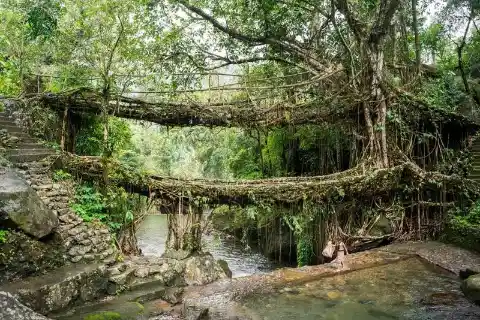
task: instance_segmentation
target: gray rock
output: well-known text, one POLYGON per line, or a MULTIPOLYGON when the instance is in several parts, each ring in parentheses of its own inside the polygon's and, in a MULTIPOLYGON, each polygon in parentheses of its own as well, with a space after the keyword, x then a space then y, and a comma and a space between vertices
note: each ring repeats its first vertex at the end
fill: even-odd
POLYGON ((147 278, 150 272, 148 267, 139 267, 135 272, 135 277, 142 278, 147 278))
POLYGON ((12 288, 7 287, 6 291, 13 293, 26 305, 39 312, 45 314, 64 309, 75 303, 84 302, 94 300, 103 295, 107 289, 107 284, 106 267, 99 265, 92 264, 90 265, 85 265, 67 266, 60 268, 49 274, 32 279, 27 279, 19 283, 11 283, 12 288))
POLYGON ((72 256, 77 256, 81 255, 82 256, 91 251, 92 247, 90 246, 75 246, 70 249, 68 253, 72 256))
POLYGON ((185 282, 189 285, 204 285, 215 281, 221 279, 227 278, 228 276, 222 267, 214 258, 211 254, 207 253, 203 253, 191 257, 186 260, 185 267, 185 282))
POLYGON ((109 281, 112 282, 116 284, 123 285, 130 281, 133 276, 135 272, 135 269, 129 269, 119 274, 113 275, 109 277, 109 281))
POLYGON ((127 269, 127 264, 121 263, 118 264, 113 266, 108 269, 109 275, 112 276, 118 275, 123 272, 127 269))
POLYGON ((0 292, 0 319, 5 320, 47 320, 49 319, 35 312, 31 309, 20 303, 14 296, 9 293, 5 292, 0 292))
POLYGON ((185 262, 172 259, 167 261, 161 266, 159 274, 161 274, 164 283, 168 286, 180 286, 185 284, 184 274, 185 268, 185 262))
POLYGON ((461 287, 463 292, 468 299, 474 302, 479 305, 480 305, 480 275, 474 275, 464 280, 461 287))
POLYGON ((28 185, 24 179, 11 169, 7 168, 5 172, 1 173, 0 178, 0 218, 6 219, 12 221, 18 228, 31 235, 37 238, 41 238, 51 233, 54 228, 58 225, 58 218, 43 202, 32 188, 28 185))
POLYGON ((174 250, 168 249, 162 256, 163 258, 167 258, 179 260, 183 260, 188 258, 191 254, 191 252, 183 250, 174 250))

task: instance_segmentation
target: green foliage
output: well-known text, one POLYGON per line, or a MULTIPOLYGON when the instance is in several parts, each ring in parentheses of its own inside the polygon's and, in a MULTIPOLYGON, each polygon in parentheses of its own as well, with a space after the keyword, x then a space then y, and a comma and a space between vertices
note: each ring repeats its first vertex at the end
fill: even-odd
POLYGON ((85 222, 99 221, 104 223, 108 223, 108 216, 106 212, 106 206, 103 195, 102 195, 93 184, 86 183, 77 187, 73 203, 72 202, 71 207, 85 222))
POLYGON ((28 35, 30 39, 35 39, 39 37, 43 37, 48 38, 52 36, 57 27, 58 18, 60 11, 60 3, 56 0, 45 0, 43 1, 35 2, 33 6, 28 9, 26 16, 26 20, 29 31, 28 35))
POLYGON ((312 260, 314 256, 313 243, 313 239, 310 237, 300 237, 298 238, 297 239, 297 263, 299 267, 305 266, 311 264, 312 260))
POLYGON ((0 230, 0 244, 4 243, 6 242, 8 237, 9 231, 5 230, 0 230))
POLYGON ((480 227, 480 200, 478 200, 467 210, 462 210, 458 208, 453 212, 452 219, 456 222, 454 223, 458 225, 475 226, 480 227))
POLYGON ((446 242, 455 244, 461 247, 479 252, 480 252, 480 224, 473 224, 464 219, 454 216, 447 224, 446 228, 442 235, 441 239, 446 242))
POLYGON ((430 106, 447 111, 455 111, 457 107, 465 101, 467 96, 462 91, 461 80, 451 72, 447 72, 440 78, 423 82, 420 95, 430 106))
MULTIPOLYGON (((83 119, 83 124, 78 134, 76 142, 76 152, 81 155, 85 155, 98 156, 102 155, 103 150, 104 130, 103 123, 99 117, 94 116, 83 119)), ((110 116, 108 126, 108 134, 107 147, 111 155, 112 154, 116 154, 130 147, 131 143, 132 133, 128 124, 125 120, 112 117, 110 116)))
POLYGON ((145 208, 147 201, 146 197, 136 195, 127 193, 122 187, 110 186, 107 190, 102 192, 98 186, 90 183, 84 183, 77 187, 74 200, 71 204, 72 209, 87 222, 100 222, 108 226, 111 232, 117 233, 125 226, 130 224, 136 219, 136 215, 145 208))
POLYGON ((53 176, 53 180, 56 181, 61 181, 70 180, 72 177, 73 176, 69 173, 61 169, 59 170, 54 171, 53 176))

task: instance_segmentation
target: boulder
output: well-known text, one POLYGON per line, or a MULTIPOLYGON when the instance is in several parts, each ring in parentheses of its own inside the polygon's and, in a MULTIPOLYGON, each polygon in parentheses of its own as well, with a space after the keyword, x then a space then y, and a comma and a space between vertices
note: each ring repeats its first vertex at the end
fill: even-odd
POLYGON ((5 320, 47 320, 49 319, 35 312, 31 309, 20 303, 14 296, 9 293, 5 292, 0 292, 0 319, 5 320))
POLYGON ((480 305, 480 275, 474 275, 464 280, 461 287, 463 292, 468 299, 480 305))
POLYGON ((58 269, 49 274, 33 278, 29 278, 22 281, 5 286, 4 290, 15 294, 24 304, 41 313, 46 314, 65 309, 73 304, 78 303, 95 300, 105 294, 107 289, 107 270, 105 266, 101 265, 92 264, 90 265, 77 265, 65 266, 58 269))
POLYGON ((59 267, 65 265, 65 250, 61 243, 55 241, 51 241, 47 243, 42 242, 32 238, 23 233, 15 231, 8 231, 5 236, 5 241, 0 244, 0 284, 13 281, 20 280, 27 277, 39 275, 48 271, 59 267))
POLYGON ((4 172, 0 173, 0 224, 10 221, 17 227, 26 233, 37 238, 42 238, 51 233, 54 228, 58 225, 58 218, 56 214, 46 206, 33 189, 28 185, 26 181, 22 178, 12 169, 7 168, 4 172))
POLYGON ((220 263, 218 263, 210 253, 201 253, 191 257, 186 260, 185 267, 185 282, 189 285, 204 285, 216 281, 220 279, 228 278, 227 274, 222 267, 220 263))
POLYGON ((181 286, 185 285, 184 273, 185 271, 185 262, 173 259, 169 259, 157 270, 161 276, 163 281, 167 286, 181 286))

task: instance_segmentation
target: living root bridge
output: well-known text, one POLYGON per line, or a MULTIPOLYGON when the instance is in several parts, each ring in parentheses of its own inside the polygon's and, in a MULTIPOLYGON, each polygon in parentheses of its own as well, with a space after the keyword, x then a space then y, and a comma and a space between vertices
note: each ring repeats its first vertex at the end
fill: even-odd
MULTIPOLYGON (((370 170, 364 173, 359 167, 331 175, 308 177, 298 177, 271 179, 230 181, 222 180, 204 180, 196 179, 188 180, 138 173, 129 168, 123 167, 119 162, 109 161, 110 182, 123 187, 130 192, 153 196, 157 198, 176 202, 181 198, 185 201, 199 199, 212 204, 230 204, 245 205, 264 202, 288 205, 307 200, 318 203, 364 199, 369 201, 373 197, 391 196, 393 192, 402 192, 407 184, 419 190, 437 190, 444 189, 453 194, 459 190, 468 190, 479 195, 479 185, 475 182, 455 175, 449 176, 436 172, 426 172, 414 164, 409 162, 385 169, 370 170)), ((56 160, 57 164, 83 179, 99 181, 102 176, 103 168, 101 157, 83 157, 70 154, 64 154, 56 160)))
MULTIPOLYGON (((151 102, 119 95, 109 100, 107 110, 108 114, 123 118, 148 121, 161 125, 184 126, 206 125, 204 126, 247 127, 263 126, 263 127, 320 123, 332 115, 327 107, 319 107, 314 103, 310 102, 303 105, 291 105, 284 101, 278 104, 266 106, 264 101, 257 102, 250 100, 223 102, 205 104, 193 101, 183 102, 173 101, 151 102)), ((100 93, 87 89, 77 89, 77 90, 59 93, 34 94, 22 100, 27 104, 36 103, 58 111, 68 110, 75 113, 102 114, 102 97, 100 93)))

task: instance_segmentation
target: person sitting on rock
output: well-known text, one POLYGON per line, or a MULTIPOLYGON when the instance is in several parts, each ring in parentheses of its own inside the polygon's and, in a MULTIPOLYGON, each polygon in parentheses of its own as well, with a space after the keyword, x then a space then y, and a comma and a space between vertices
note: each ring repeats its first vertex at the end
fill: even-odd
POLYGON ((345 256, 349 253, 348 252, 346 245, 342 242, 341 241, 338 245, 334 245, 332 241, 328 241, 327 244, 322 252, 323 256, 329 259, 332 259, 335 254, 335 259, 331 262, 336 264, 340 264, 343 269, 344 265, 345 256))

